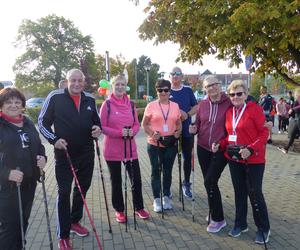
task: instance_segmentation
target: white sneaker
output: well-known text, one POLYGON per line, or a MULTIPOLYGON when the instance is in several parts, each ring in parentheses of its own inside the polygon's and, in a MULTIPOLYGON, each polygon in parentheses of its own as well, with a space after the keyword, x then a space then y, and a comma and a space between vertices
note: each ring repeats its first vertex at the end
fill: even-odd
POLYGON ((278 134, 282 134, 282 131, 278 131, 278 134))
POLYGON ((155 200, 154 198, 153 207, 154 212, 158 212, 157 213, 162 211, 162 208, 160 198, 156 198, 155 200))
POLYGON ((171 201, 170 200, 168 196, 164 196, 163 199, 163 209, 166 210, 172 209, 171 201))

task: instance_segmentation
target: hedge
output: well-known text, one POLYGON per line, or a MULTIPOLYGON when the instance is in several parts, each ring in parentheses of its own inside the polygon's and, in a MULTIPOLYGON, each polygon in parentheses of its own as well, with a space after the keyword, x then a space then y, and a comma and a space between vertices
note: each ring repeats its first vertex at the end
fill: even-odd
MULTIPOLYGON (((37 123, 38 122, 38 118, 41 108, 42 107, 38 107, 36 108, 27 108, 25 114, 35 123, 37 123)), ((145 108, 137 108, 139 122, 141 122, 143 117, 145 108)))

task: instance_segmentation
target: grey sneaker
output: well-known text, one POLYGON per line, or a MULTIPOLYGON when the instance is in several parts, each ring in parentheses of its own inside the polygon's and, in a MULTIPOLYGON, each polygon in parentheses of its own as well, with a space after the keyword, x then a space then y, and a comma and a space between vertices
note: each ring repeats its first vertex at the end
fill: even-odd
POLYGON ((247 232, 248 231, 248 227, 242 227, 244 228, 238 227, 233 227, 228 234, 230 236, 234 237, 238 237, 242 234, 241 233, 247 232))
POLYGON ((266 231, 268 232, 264 232, 262 233, 261 231, 257 231, 256 234, 255 243, 260 244, 264 244, 264 240, 265 238, 265 243, 268 243, 269 241, 269 237, 271 234, 270 230, 266 231), (263 237, 264 234, 264 239, 263 237))
POLYGON ((172 209, 171 201, 170 200, 168 196, 164 196, 163 199, 163 209, 166 210, 172 209))
POLYGON ((157 212, 158 213, 162 211, 162 208, 160 198, 156 198, 155 200, 154 198, 153 207, 154 212, 157 212))

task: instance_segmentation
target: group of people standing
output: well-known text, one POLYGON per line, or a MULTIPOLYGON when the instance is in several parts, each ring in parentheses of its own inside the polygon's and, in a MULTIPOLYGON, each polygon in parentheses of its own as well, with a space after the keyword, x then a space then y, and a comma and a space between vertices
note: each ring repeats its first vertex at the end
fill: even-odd
MULTIPOLYGON (((237 237, 242 233, 248 231, 247 222, 247 200, 249 196, 253 210, 254 221, 258 229, 255 242, 261 244, 269 241, 270 229, 267 208, 262 191, 263 174, 265 167, 265 153, 268 136, 268 129, 265 125, 265 116, 261 107, 252 101, 246 102, 248 91, 243 81, 233 81, 228 88, 228 95, 222 92, 220 82, 215 76, 208 76, 202 83, 208 97, 198 103, 191 88, 182 84, 183 72, 176 66, 170 74, 171 82, 160 78, 155 85, 157 100, 147 104, 142 122, 142 126, 147 136, 147 150, 151 167, 151 184, 153 196, 153 212, 160 212, 164 209, 172 209, 171 197, 172 169, 179 148, 182 148, 184 177, 181 186, 183 194, 186 198, 193 198, 190 179, 192 164, 192 154, 194 143, 194 135, 197 134, 197 155, 202 172, 209 205, 207 232, 218 233, 226 224, 218 182, 225 167, 228 162, 235 194, 236 213, 234 227, 229 231, 230 236, 237 237), (196 121, 192 123, 192 118, 196 113, 196 121)), ((129 176, 133 198, 133 206, 135 215, 142 219, 147 219, 151 214, 143 208, 142 181, 135 137, 140 128, 136 108, 125 92, 127 83, 125 76, 121 74, 111 79, 112 93, 102 104, 99 115, 93 96, 83 91, 85 84, 85 76, 79 69, 72 69, 67 73, 66 88, 54 90, 48 96, 41 110, 38 122, 40 133, 54 146, 55 162, 55 173, 58 189, 57 206, 57 232, 59 249, 72 249, 69 236, 71 232, 83 237, 89 235, 89 230, 80 223, 83 213, 83 200, 81 195, 85 196, 91 184, 94 166, 94 141, 104 133, 103 155, 109 169, 112 192, 112 203, 117 221, 124 224, 127 220, 122 190, 121 164, 125 166, 125 177, 129 176), (74 174, 71 169, 69 159, 75 168, 76 175, 81 187, 74 186, 71 207, 70 198, 74 174)), ((21 249, 20 223, 17 216, 19 209, 17 187, 21 187, 24 216, 24 231, 26 232, 37 180, 46 163, 45 149, 42 145, 35 127, 29 119, 22 115, 25 104, 25 98, 17 89, 7 88, 0 91, 0 229, 0 245, 8 249, 21 249), (11 157, 18 150, 18 157, 11 157)))

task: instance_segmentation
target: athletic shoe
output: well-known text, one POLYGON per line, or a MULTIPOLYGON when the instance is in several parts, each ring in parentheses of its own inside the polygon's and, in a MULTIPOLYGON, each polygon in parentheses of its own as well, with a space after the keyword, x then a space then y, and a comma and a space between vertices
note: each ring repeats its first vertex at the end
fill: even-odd
POLYGON ((170 200, 168 196, 164 196, 163 199, 163 209, 166 210, 172 209, 171 201, 170 200))
POLYGON ((135 212, 135 213, 139 218, 144 219, 148 219, 150 215, 151 214, 143 209, 141 209, 136 211, 135 212))
POLYGON ((183 182, 182 187, 183 195, 186 197, 191 199, 192 198, 192 194, 191 190, 190 186, 191 188, 191 183, 183 182))
POLYGON ((287 152, 289 151, 282 147, 277 147, 278 150, 285 154, 289 153, 287 152))
POLYGON ((272 142, 272 139, 268 139, 267 142, 268 144, 272 144, 273 140, 272 142))
POLYGON ((218 232, 227 225, 225 220, 219 221, 221 222, 216 222, 212 220, 211 221, 207 228, 207 232, 213 233, 217 233, 218 232))
MULTIPOLYGON (((206 219, 206 222, 209 222, 209 215, 207 215, 205 219, 206 219)), ((211 218, 210 217, 210 219, 211 219, 211 218)))
POLYGON ((69 238, 65 238, 63 239, 59 239, 58 245, 58 249, 65 250, 71 250, 73 249, 69 238))
POLYGON ((71 227, 70 232, 73 233, 77 234, 79 236, 84 237, 88 235, 89 233, 88 229, 84 227, 79 223, 74 223, 70 225, 72 226, 71 227))
POLYGON ((248 231, 248 227, 247 226, 242 228, 240 227, 233 227, 228 234, 230 236, 234 237, 238 237, 242 234, 241 233, 247 232, 248 231))
POLYGON ((116 220, 117 222, 121 223, 125 223, 127 219, 124 213, 122 212, 115 211, 117 212, 115 212, 116 220))
POLYGON ((265 239, 265 243, 268 243, 269 241, 269 237, 271 234, 270 230, 266 231, 268 232, 265 232, 261 233, 263 232, 259 231, 256 232, 255 243, 260 244, 264 244, 264 239, 265 239), (264 238, 263 240, 263 235, 264 233, 264 238))
POLYGON ((154 212, 158 212, 157 213, 162 211, 162 208, 160 198, 155 198, 153 204, 153 208, 154 212))
POLYGON ((282 134, 283 132, 282 131, 278 131, 278 134, 282 134))

